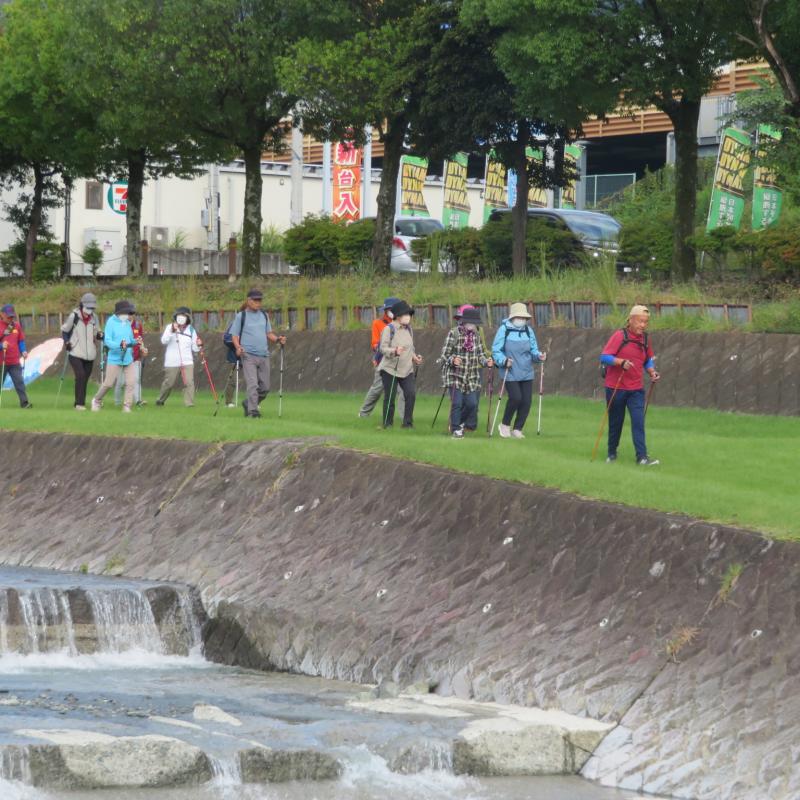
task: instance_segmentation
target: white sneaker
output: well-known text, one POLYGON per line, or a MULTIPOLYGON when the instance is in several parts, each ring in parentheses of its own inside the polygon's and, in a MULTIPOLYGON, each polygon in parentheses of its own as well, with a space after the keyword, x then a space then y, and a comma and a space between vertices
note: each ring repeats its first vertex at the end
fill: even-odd
POLYGON ((100 411, 102 406, 102 402, 97 400, 96 398, 91 400, 91 411, 95 412, 99 412, 100 411))
POLYGON ((226 406, 228 408, 235 408, 235 403, 231 402, 232 403, 227 403, 226 406))
POLYGON ((126 404, 123 404, 122 408, 122 412, 125 413, 132 413, 130 405, 126 404))
POLYGON ((510 426, 501 423, 498 427, 499 436, 502 438, 510 438, 511 432, 510 426))
POLYGON ((87 410, 85 405, 75 405, 74 408, 77 411, 85 411, 87 410))
POLYGON ((513 429, 511 432, 511 436, 517 439, 524 439, 525 437, 521 430, 513 429))

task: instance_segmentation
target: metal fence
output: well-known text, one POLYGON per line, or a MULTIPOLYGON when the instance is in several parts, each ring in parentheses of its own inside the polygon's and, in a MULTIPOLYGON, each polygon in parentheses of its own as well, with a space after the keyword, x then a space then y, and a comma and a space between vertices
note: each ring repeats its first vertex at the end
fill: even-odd
MULTIPOLYGON (((309 306, 302 308, 289 307, 269 309, 273 328, 285 330, 333 330, 368 326, 380 312, 375 306, 329 307, 309 306)), ((606 318, 615 310, 611 304, 587 301, 530 301, 526 302, 534 327, 564 327, 583 328, 604 327, 606 318)), ((707 317, 737 325, 743 325, 752 321, 752 306, 743 304, 714 304, 656 303, 648 305, 652 314, 658 317, 678 314, 707 317)), ((445 328, 451 327, 456 306, 450 305, 424 304, 415 307, 415 323, 416 327, 445 328)), ((18 303, 17 308, 22 326, 29 333, 57 333, 64 321, 65 313, 37 313, 33 308, 28 314, 18 303)), ((223 331, 234 317, 235 310, 194 310, 193 321, 198 330, 223 331)), ((473 303, 479 309, 484 326, 495 327, 508 316, 509 304, 473 303)), ((171 319, 171 314, 162 312, 139 313, 148 331, 160 329, 171 319)), ((101 322, 108 316, 101 314, 101 322)))
POLYGON ((619 174, 606 174, 588 175, 581 179, 585 182, 586 194, 585 205, 587 209, 596 208, 601 201, 618 193, 636 182, 636 173, 621 173, 619 174))

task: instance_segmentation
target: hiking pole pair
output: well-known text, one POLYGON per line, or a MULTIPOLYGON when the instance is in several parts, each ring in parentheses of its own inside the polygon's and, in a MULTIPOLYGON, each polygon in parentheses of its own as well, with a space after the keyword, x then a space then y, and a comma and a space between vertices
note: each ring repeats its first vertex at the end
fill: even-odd
POLYGON ((222 393, 217 395, 216 400, 215 409, 212 416, 216 417, 218 413, 222 397, 226 394, 232 377, 236 370, 238 378, 238 359, 232 366, 230 370, 224 387, 222 393))
POLYGON ((61 392, 65 376, 66 371, 69 361, 68 355, 68 351, 64 348, 64 363, 61 370, 59 383, 56 397, 54 405, 54 409, 58 407, 61 392))
POLYGON ((219 403, 219 396, 216 391, 212 376, 207 361, 205 354, 204 347, 200 346, 199 350, 201 361, 208 379, 215 402, 219 403))
POLYGON ((505 367, 505 371, 499 394, 498 395, 497 404, 494 416, 489 434, 490 438, 493 436, 494 429, 497 422, 497 417, 498 417, 504 390, 508 374, 510 369, 510 365, 505 367))
POLYGON ((284 344, 280 343, 280 367, 279 390, 278 418, 281 418, 282 414, 283 387, 284 365, 284 344))
MULTIPOLYGON (((543 394, 543 383, 545 362, 541 360, 540 365, 539 398, 538 405, 537 433, 537 437, 541 432, 542 404, 543 394)), ((553 339, 549 339, 546 347, 545 354, 549 353, 550 347, 553 339)))
POLYGON ((618 391, 625 373, 623 369, 620 374, 611 396, 606 406, 604 413, 592 453, 591 459, 592 463, 595 459, 599 445, 605 425, 609 415, 612 404, 618 391))

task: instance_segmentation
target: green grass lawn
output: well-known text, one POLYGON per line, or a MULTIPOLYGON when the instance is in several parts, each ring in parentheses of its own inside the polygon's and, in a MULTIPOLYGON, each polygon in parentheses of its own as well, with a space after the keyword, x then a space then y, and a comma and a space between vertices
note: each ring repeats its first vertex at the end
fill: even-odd
MULTIPOLYGON (((244 419, 241 409, 221 408, 217 418, 212 417, 214 405, 208 392, 199 393, 195 409, 184 409, 179 395, 173 395, 166 407, 154 407, 155 392, 144 392, 149 405, 123 416, 109 395, 102 413, 76 412, 71 407, 72 381, 65 381, 59 409, 54 409, 57 379, 42 379, 29 387, 34 410, 19 410, 16 395, 5 390, 0 415, 0 429, 185 439, 208 441, 239 441, 270 438, 326 436, 342 446, 444 466, 462 471, 557 488, 584 496, 689 515, 759 530, 784 538, 800 539, 800 517, 796 487, 800 446, 800 419, 729 414, 706 410, 674 409, 652 406, 648 414, 648 445, 651 455, 662 459, 660 467, 636 468, 627 423, 617 464, 604 464, 604 441, 594 464, 589 460, 604 407, 597 402, 567 397, 545 396, 542 435, 536 437, 536 397, 524 441, 489 439, 483 430, 461 441, 446 436, 447 404, 443 406, 435 431, 430 428, 439 396, 422 395, 418 398, 415 429, 381 431, 378 411, 369 419, 357 418, 361 395, 317 393, 284 395, 282 419, 277 419, 277 394, 270 395, 263 405, 264 419, 244 419)), ((486 398, 481 401, 481 425, 486 425, 486 398)), ((13 453, 4 455, 13 464, 13 453)))

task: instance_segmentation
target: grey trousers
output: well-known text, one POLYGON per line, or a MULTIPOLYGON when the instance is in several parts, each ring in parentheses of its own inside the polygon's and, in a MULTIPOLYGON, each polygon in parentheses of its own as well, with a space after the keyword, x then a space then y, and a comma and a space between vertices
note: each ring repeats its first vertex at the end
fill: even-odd
MULTIPOLYGON (((137 403, 141 401, 141 377, 142 361, 134 361, 133 364, 135 368, 135 382, 133 396, 133 400, 137 403)), ((117 406, 122 402, 123 389, 126 385, 126 379, 124 370, 119 372, 115 385, 114 394, 114 401, 117 406)))
POLYGON ((194 405, 194 401, 195 389, 193 377, 193 365, 189 364, 182 367, 164 367, 164 378, 162 383, 158 402, 163 404, 171 393, 172 388, 180 375, 184 383, 183 396, 185 406, 190 406, 194 405))
POLYGON ((241 366, 246 388, 246 410, 248 414, 258 410, 258 405, 267 395, 270 389, 270 365, 268 357, 254 355, 244 352, 241 358, 241 366))
MULTIPOLYGON (((358 416, 365 417, 369 416, 377 404, 381 397, 383 392, 383 385, 379 366, 374 369, 373 381, 365 397, 361 408, 358 416)), ((402 418, 404 414, 405 400, 402 392, 396 392, 396 413, 402 418)))

